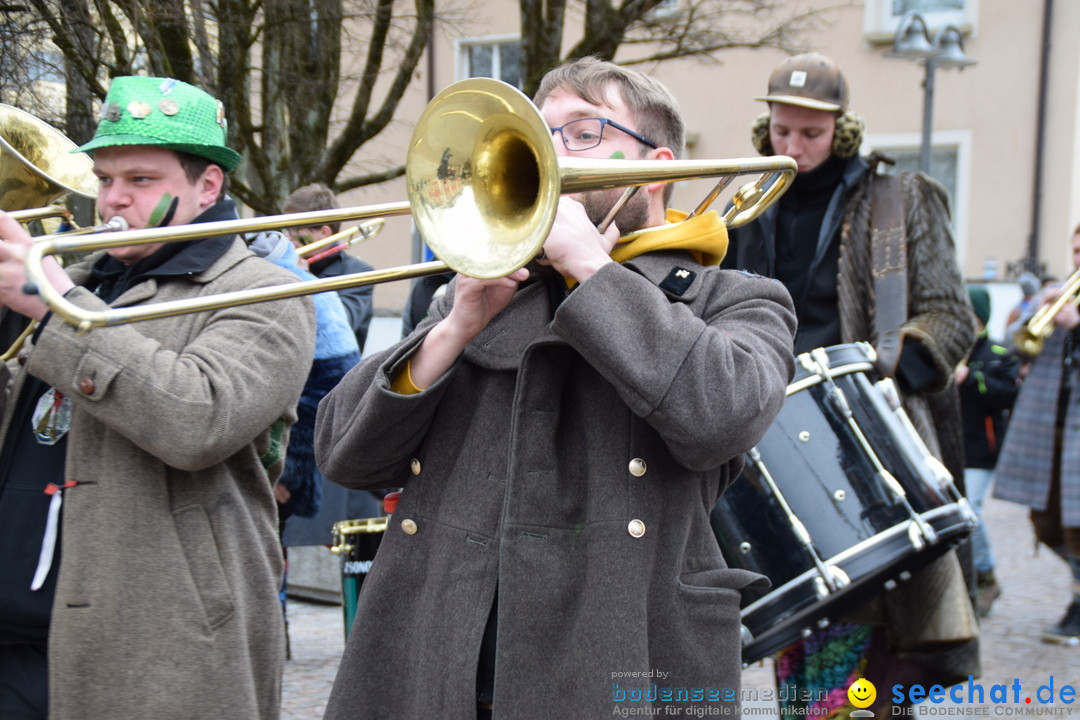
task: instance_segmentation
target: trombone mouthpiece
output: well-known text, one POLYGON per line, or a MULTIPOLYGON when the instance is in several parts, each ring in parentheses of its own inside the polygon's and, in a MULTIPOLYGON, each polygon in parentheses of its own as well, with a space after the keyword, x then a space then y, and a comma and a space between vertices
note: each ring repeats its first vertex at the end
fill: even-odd
POLYGON ((122 216, 116 216, 101 226, 102 232, 120 232, 127 231, 130 227, 128 222, 122 216))

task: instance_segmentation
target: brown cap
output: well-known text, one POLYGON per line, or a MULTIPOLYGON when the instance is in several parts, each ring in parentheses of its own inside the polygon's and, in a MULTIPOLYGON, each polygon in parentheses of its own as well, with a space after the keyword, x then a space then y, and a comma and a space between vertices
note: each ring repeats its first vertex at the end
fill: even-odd
POLYGON ((845 111, 849 99, 847 83, 838 65, 830 59, 818 53, 807 53, 788 58, 775 67, 769 79, 767 96, 754 98, 762 101, 783 103, 827 111, 845 111))

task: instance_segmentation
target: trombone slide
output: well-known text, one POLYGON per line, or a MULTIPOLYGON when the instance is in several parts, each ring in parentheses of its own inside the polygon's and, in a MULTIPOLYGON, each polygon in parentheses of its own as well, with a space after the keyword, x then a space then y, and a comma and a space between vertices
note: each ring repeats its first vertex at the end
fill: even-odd
MULTIPOLYGON (((500 278, 518 269, 538 255, 553 224, 561 194, 698 179, 757 174, 759 179, 737 191, 723 220, 730 228, 753 220, 785 192, 798 170, 794 159, 784 156, 702 161, 610 160, 558 157, 549 128, 532 102, 513 86, 488 78, 471 78, 451 85, 430 102, 415 127, 406 164, 407 202, 139 230, 118 231, 89 241, 57 235, 40 238, 27 253, 26 269, 29 282, 58 316, 81 329, 119 324, 441 273, 450 270, 479 278, 500 278), (364 218, 381 218, 411 213, 419 232, 440 261, 215 296, 101 311, 87 311, 64 299, 46 280, 42 266, 45 255, 195 239, 292 227, 309 227, 364 218)), ((716 197, 717 191, 694 211, 698 214, 716 197)))

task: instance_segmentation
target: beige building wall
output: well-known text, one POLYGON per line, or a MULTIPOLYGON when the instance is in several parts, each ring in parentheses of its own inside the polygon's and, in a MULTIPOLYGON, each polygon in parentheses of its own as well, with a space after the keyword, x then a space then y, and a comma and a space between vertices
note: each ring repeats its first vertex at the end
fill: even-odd
MULTIPOLYGON (((953 149, 957 161, 951 184, 958 260, 965 275, 975 280, 990 271, 999 280, 1027 254, 1034 221, 1036 152, 1043 38, 1043 2, 1015 3, 1004 0, 967 0, 968 15, 954 19, 966 31, 965 52, 979 63, 962 70, 938 70, 935 75, 933 144, 953 149)), ((917 158, 923 118, 923 66, 907 60, 885 57, 893 39, 889 28, 874 30, 892 0, 870 0, 825 12, 821 29, 802 37, 807 48, 828 54, 842 64, 852 88, 851 108, 863 116, 867 129, 864 150, 902 151, 917 158)), ((1045 144, 1037 255, 1051 274, 1061 276, 1070 270, 1066 241, 1080 218, 1080 47, 1072 37, 1080 24, 1080 2, 1056 2, 1054 8, 1046 83, 1045 144)), ((737 50, 717 54, 713 62, 680 59, 657 66, 637 66, 669 84, 683 104, 692 143, 687 152, 691 158, 708 159, 756 156, 748 138, 751 121, 767 107, 752 97, 764 94, 770 69, 785 56, 782 52, 737 50)), ((363 148, 359 163, 404 161, 413 124, 427 102, 429 83, 437 92, 459 78, 458 51, 464 41, 517 36, 517 2, 485 3, 483 12, 469 13, 451 29, 440 27, 429 62, 423 62, 409 99, 400 106, 395 132, 363 148)), ((390 219, 383 234, 356 252, 380 268, 409 262, 413 253, 409 218, 390 219)), ((347 204, 367 204, 405 199, 403 180, 353 192, 341 198, 347 204)), ((376 306, 382 313, 398 313, 404 304, 409 282, 395 282, 376 287, 376 306)), ((697 203, 707 188, 701 182, 678 187, 674 205, 687 209, 697 203)), ((790 8, 834 6, 829 0, 806 0, 790 8)), ((570 19, 567 28, 580 27, 580 19, 570 19)), ((933 32, 936 17, 926 14, 933 32)))

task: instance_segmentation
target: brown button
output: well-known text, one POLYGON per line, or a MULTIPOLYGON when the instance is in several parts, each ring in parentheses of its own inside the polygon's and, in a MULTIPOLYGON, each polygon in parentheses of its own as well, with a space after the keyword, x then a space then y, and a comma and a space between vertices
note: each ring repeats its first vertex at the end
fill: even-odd
POLYGON ((419 475, 421 472, 421 464, 419 460, 414 458, 411 462, 411 471, 413 475, 419 475))
POLYGON ((415 534, 418 530, 417 524, 412 519, 406 519, 401 522, 401 527, 403 532, 410 535, 415 534))
POLYGON ((644 522, 638 519, 632 519, 628 525, 628 532, 632 537, 639 538, 645 534, 645 526, 644 522))
POLYGON ((646 473, 647 467, 645 461, 639 458, 633 458, 629 464, 629 472, 636 477, 641 477, 646 473))
POLYGON ((84 377, 79 382, 79 391, 85 395, 91 395, 95 390, 95 384, 92 378, 88 377, 84 377))

